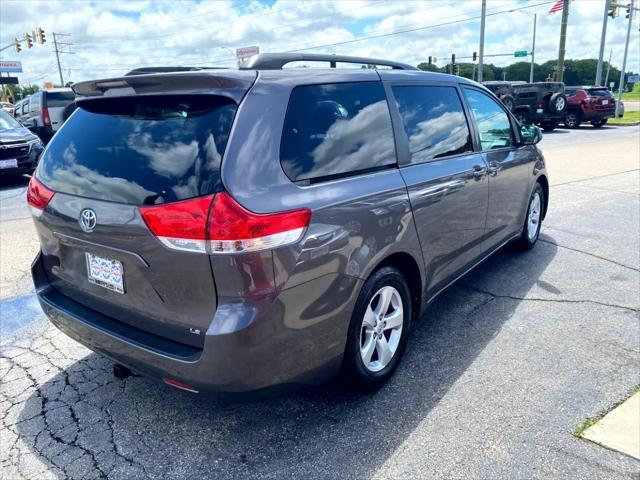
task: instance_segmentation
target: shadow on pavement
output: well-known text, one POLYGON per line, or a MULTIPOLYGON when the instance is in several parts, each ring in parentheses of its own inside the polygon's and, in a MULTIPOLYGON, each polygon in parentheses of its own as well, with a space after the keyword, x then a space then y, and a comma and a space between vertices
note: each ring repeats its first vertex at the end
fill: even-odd
MULTIPOLYGON (((228 405, 171 389, 151 379, 135 378, 119 381, 111 377, 111 362, 93 353, 61 371, 55 377, 40 385, 30 399, 37 404, 43 397, 44 429, 31 443, 32 452, 41 460, 69 468, 62 459, 64 454, 73 459, 88 457, 87 468, 100 476, 115 471, 119 464, 128 478, 224 478, 371 477, 421 423, 428 422, 428 415, 511 317, 519 302, 492 303, 492 296, 475 289, 485 279, 515 270, 520 273, 509 294, 523 298, 556 254, 556 246, 541 243, 533 251, 517 253, 504 249, 446 291, 414 326, 406 355, 394 378, 383 388, 369 395, 346 390, 338 381, 258 403, 238 405, 228 405)), ((26 407, 21 414, 26 421, 16 425, 23 439, 34 433, 26 430, 33 412, 26 407)))

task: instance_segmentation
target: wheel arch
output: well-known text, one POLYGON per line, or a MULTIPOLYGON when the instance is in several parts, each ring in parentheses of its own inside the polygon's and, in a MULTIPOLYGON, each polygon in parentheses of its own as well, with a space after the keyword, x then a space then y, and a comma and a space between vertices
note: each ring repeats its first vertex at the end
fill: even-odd
POLYGON ((417 261, 411 254, 404 252, 394 252, 379 262, 371 272, 372 274, 380 269, 388 266, 397 269, 405 278, 409 287, 412 299, 412 318, 417 319, 421 312, 423 291, 423 282, 421 270, 417 261))
POLYGON ((540 184, 543 190, 544 196, 543 214, 542 217, 543 221, 546 216, 548 208, 549 200, 549 185, 547 175, 542 174, 536 178, 536 182, 540 184))

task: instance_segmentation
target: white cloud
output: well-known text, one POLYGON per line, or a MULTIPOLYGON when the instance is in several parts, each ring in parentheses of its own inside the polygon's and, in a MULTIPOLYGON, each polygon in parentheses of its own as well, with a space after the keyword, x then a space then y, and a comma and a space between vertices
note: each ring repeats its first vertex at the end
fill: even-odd
MULTIPOLYGON (((234 59, 229 50, 248 45, 260 45, 262 51, 284 51, 351 40, 361 37, 438 24, 478 16, 480 12, 480 0, 451 0, 377 1, 373 0, 333 1, 296 1, 278 0, 271 5, 254 0, 239 1, 225 0, 159 2, 145 1, 112 1, 86 2, 67 0, 29 1, 3 0, 0 4, 0 42, 2 46, 41 25, 47 33, 47 43, 16 54, 11 48, 0 53, 1 59, 22 61, 25 72, 19 76, 21 81, 41 84, 45 81, 58 81, 53 45, 52 32, 71 33, 62 41, 72 41, 74 54, 63 54, 61 58, 65 80, 79 81, 92 78, 118 76, 135 67, 146 65, 234 65, 234 59)), ((361 55, 387 58, 414 64, 425 61, 430 54, 445 65, 453 52, 460 58, 478 50, 479 19, 469 21, 309 51, 361 55)), ((595 58, 598 53, 604 0, 573 0, 569 22, 566 58, 595 58)), ((514 12, 488 16, 486 54, 505 53, 530 48, 532 21, 525 13, 514 12)), ((529 9, 539 15, 536 57, 538 63, 557 57, 561 14, 547 14, 550 4, 529 9)), ((614 65, 621 66, 626 29, 623 9, 622 16, 608 22, 607 53, 612 47, 614 65)), ((538 3, 534 0, 489 0, 488 14, 538 3)), ((634 26, 627 68, 640 71, 640 53, 637 26, 634 26)), ((513 56, 487 58, 486 62, 504 65, 514 61, 513 56)))

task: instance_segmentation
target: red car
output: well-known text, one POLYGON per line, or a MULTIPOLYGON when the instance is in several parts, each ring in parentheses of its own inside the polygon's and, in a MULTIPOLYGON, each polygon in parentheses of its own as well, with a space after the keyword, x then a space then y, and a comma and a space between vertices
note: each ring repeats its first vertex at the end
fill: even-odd
POLYGON ((615 114, 615 99, 607 87, 587 86, 573 86, 564 88, 567 99, 567 105, 564 124, 568 128, 578 128, 582 122, 590 122, 595 128, 599 128, 606 124, 609 118, 613 118, 615 114))

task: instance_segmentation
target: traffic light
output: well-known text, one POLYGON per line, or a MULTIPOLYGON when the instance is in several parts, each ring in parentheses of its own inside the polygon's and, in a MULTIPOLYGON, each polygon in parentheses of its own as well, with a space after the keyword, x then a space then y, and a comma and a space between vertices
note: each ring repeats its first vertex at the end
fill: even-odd
POLYGON ((36 38, 38 42, 38 43, 43 44, 46 42, 45 32, 44 31, 41 27, 37 27, 36 34, 36 38))
POLYGON ((22 49, 20 43, 17 38, 14 38, 14 46, 16 53, 20 53, 20 52, 22 49))
POLYGON ((29 33, 25 33, 24 35, 24 39, 26 47, 28 48, 32 48, 33 46, 33 39, 29 33))
POLYGON ((477 52, 473 52, 472 58, 474 62, 477 60, 477 52))
POLYGON ((628 19, 630 18, 631 14, 631 5, 629 4, 627 4, 626 9, 626 14, 625 18, 628 19))
POLYGON ((452 65, 455 64, 455 54, 452 54, 451 59, 451 63, 452 65))
POLYGON ((618 16, 618 7, 616 3, 612 3, 609 9, 608 16, 611 16, 609 17, 614 18, 618 16))
POLYGON ((428 64, 431 65, 432 63, 432 56, 429 56, 428 59, 428 64))

